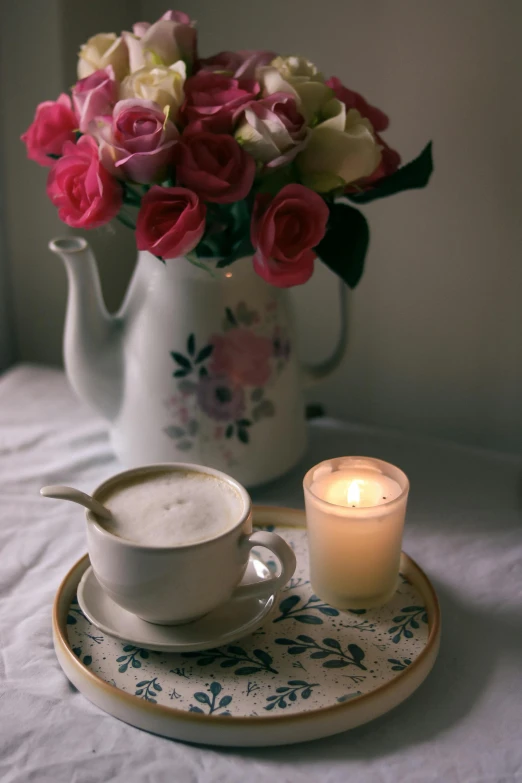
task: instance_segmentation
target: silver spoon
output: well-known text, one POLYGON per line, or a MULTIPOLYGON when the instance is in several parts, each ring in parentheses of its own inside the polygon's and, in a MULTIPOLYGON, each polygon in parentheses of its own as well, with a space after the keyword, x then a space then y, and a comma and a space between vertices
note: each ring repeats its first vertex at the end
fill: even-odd
POLYGON ((108 520, 112 519, 112 515, 111 511, 89 495, 83 492, 71 487, 59 485, 52 485, 41 488, 40 494, 45 497, 67 500, 81 505, 88 509, 101 518, 108 520))

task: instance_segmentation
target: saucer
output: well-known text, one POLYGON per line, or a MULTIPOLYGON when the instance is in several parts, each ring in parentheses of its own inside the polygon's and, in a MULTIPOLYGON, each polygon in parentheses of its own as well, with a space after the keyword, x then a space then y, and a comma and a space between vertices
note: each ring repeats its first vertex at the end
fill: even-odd
MULTIPOLYGON (((105 633, 140 648, 170 652, 186 652, 210 649, 239 639, 255 631, 274 607, 275 594, 266 598, 232 599, 200 619, 184 625, 166 626, 149 623, 119 606, 104 592, 94 574, 92 567, 88 567, 78 586, 77 597, 80 608, 89 621, 105 633)), ((258 557, 251 555, 242 584, 270 578, 272 572, 258 557)))

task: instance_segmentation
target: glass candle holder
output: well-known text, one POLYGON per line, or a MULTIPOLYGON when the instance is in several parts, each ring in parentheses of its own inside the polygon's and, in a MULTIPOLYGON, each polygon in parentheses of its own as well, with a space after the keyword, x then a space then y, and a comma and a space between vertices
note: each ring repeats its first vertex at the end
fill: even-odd
POLYGON ((404 522, 410 482, 400 469, 382 460, 362 457, 341 457, 322 462, 308 471, 303 481, 308 534, 311 583, 315 594, 332 606, 341 610, 363 609, 384 605, 395 593, 398 578, 404 522))

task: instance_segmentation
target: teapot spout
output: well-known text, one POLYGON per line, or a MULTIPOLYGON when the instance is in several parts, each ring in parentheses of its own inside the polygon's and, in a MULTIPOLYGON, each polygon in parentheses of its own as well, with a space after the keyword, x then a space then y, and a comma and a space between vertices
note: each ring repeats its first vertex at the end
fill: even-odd
POLYGON ((49 245, 50 250, 60 256, 66 267, 69 288, 64 335, 64 362, 69 381, 77 395, 107 419, 113 420, 118 412, 121 399, 122 376, 121 325, 118 318, 109 315, 104 304, 98 272, 92 251, 86 240, 79 237, 63 237, 52 240, 49 245))

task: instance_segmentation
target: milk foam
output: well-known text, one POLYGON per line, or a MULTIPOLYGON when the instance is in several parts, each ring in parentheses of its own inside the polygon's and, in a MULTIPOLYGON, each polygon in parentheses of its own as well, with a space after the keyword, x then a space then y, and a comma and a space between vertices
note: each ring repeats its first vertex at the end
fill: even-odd
POLYGON ((120 484, 100 495, 99 500, 112 511, 113 521, 103 521, 104 528, 112 534, 139 544, 169 547, 186 545, 212 538, 234 525, 242 515, 244 504, 239 494, 227 483, 204 473, 182 470, 163 473, 144 474, 124 484, 120 484))

